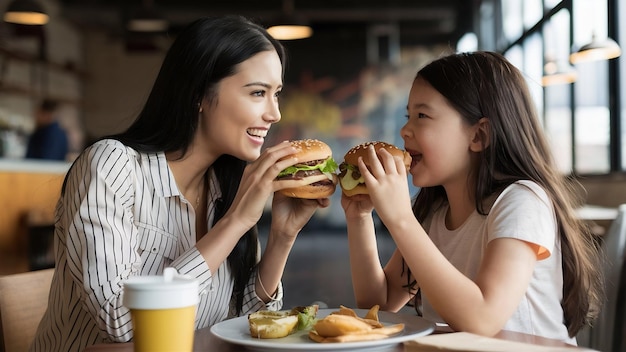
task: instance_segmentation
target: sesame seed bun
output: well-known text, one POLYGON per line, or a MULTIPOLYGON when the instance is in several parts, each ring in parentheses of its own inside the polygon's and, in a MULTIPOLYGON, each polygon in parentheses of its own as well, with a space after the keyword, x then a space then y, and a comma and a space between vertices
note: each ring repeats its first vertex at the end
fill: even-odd
POLYGON ((281 189, 277 192, 293 198, 317 199, 330 197, 335 192, 338 181, 335 171, 337 166, 335 162, 332 158, 332 149, 325 143, 316 139, 305 139, 301 140, 289 141, 297 150, 295 154, 299 162, 295 165, 284 170, 279 175, 277 179, 289 179, 301 181, 299 186, 281 189))
POLYGON ((385 149, 394 157, 401 157, 407 170, 411 167, 411 157, 409 153, 400 149, 394 145, 380 141, 372 141, 357 145, 352 148, 345 154, 343 163, 339 166, 340 174, 339 172, 340 185, 344 194, 349 197, 359 194, 368 194, 367 188, 360 174, 358 167, 358 160, 361 156, 366 166, 371 165, 370 155, 368 152, 368 146, 373 145, 375 150, 385 149))

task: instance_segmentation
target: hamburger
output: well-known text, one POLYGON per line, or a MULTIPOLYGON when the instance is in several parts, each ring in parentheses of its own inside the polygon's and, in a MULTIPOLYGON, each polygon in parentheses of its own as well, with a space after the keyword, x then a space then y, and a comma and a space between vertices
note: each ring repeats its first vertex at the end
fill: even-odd
POLYGON ((338 166, 332 156, 332 151, 326 143, 316 139, 305 139, 301 140, 289 141, 297 150, 295 154, 299 161, 298 163, 283 170, 277 175, 277 180, 300 180, 304 181, 301 186, 286 188, 277 192, 293 198, 313 199, 326 198, 332 195, 335 191, 338 180, 336 173, 338 166))
POLYGON ((369 167, 370 163, 370 155, 368 152, 368 146, 373 145, 375 150, 384 149, 389 152, 392 156, 402 158, 407 170, 411 167, 411 157, 409 153, 400 149, 393 145, 382 141, 371 141, 353 147, 344 155, 344 160, 339 166, 339 175, 340 185, 344 194, 349 197, 359 194, 368 194, 365 182, 358 168, 358 159, 362 156, 365 165, 369 167))

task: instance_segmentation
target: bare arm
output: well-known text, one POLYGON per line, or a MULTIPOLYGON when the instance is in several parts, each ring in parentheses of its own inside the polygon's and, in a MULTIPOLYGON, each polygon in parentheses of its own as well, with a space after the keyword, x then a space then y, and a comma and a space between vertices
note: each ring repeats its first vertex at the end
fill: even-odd
POLYGON ((376 304, 381 304, 381 309, 385 310, 384 304, 387 300, 386 289, 387 285, 385 275, 379 259, 373 221, 371 213, 359 218, 347 222, 347 230, 350 258, 351 276, 357 307, 362 308, 369 308, 376 304))
POLYGON ((530 245, 520 240, 509 238, 495 239, 488 244, 476 281, 471 280, 453 266, 444 256, 430 239, 411 211, 406 183, 406 170, 401 160, 394 159, 391 155, 383 150, 379 154, 383 162, 370 164, 371 173, 361 160, 359 166, 370 191, 370 196, 378 214, 389 230, 424 294, 442 318, 454 329, 488 335, 496 334, 511 316, 527 289, 537 258, 530 245), (389 199, 394 199, 396 204, 390 204, 389 199))
POLYGON ((527 243, 519 240, 507 238, 492 240, 488 246, 476 280, 472 281, 460 272, 442 255, 423 230, 416 232, 414 226, 408 229, 392 226, 391 232, 410 268, 420 285, 422 292, 442 318, 455 330, 472 332, 485 335, 492 335, 498 332, 514 312, 527 288, 536 262, 535 254, 527 243))
POLYGON ((316 210, 320 207, 325 207, 329 206, 330 202, 327 198, 316 200, 292 198, 276 193, 273 200, 272 207, 272 222, 267 244, 263 255, 259 263, 258 274, 261 279, 256 281, 257 295, 266 302, 271 298, 267 295, 273 295, 277 288, 283 274, 288 257, 298 234, 316 210))
POLYGON ((380 262, 371 208, 371 203, 368 196, 360 195, 349 197, 342 195, 342 205, 346 214, 349 250, 352 282, 357 306, 361 308, 370 308, 378 303, 383 311, 397 311, 404 306, 411 297, 408 291, 403 287, 402 282, 406 282, 406 272, 402 277, 402 259, 397 249, 383 270, 380 262))
POLYGON ((211 269, 219 267, 228 256, 242 235, 256 224, 261 216, 265 205, 270 196, 274 195, 272 214, 272 224, 265 254, 259 264, 259 275, 262 279, 263 288, 257 278, 256 289, 257 294, 265 303, 271 299, 265 292, 271 295, 276 291, 289 253, 297 235, 319 206, 328 206, 328 199, 312 200, 288 199, 273 192, 285 188, 298 186, 307 181, 290 180, 282 181, 275 181, 276 177, 281 170, 297 162, 296 158, 287 158, 296 151, 290 144, 285 142, 269 148, 253 163, 247 166, 242 177, 237 194, 232 205, 224 216, 198 242, 196 246, 211 269))

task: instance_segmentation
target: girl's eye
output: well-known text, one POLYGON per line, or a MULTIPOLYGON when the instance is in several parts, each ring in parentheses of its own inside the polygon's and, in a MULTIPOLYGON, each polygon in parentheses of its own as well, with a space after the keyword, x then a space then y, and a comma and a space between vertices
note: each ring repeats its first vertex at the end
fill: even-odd
MULTIPOLYGON (((427 116, 426 114, 422 113, 418 113, 413 115, 419 119, 426 118, 427 116)), ((411 118, 411 115, 410 114, 406 114, 405 116, 407 119, 407 120, 411 118)))
POLYGON ((264 97, 265 95, 265 91, 261 90, 257 91, 252 92, 252 95, 255 96, 260 97, 264 97))
POLYGON ((275 93, 275 97, 278 98, 279 98, 282 92, 283 91, 278 91, 275 93))

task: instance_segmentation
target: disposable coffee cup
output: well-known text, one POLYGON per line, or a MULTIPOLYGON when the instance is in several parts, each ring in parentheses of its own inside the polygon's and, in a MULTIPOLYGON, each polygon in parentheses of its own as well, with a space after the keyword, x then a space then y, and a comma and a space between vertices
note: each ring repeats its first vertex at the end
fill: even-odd
POLYGON ((134 352, 159 352, 164 351, 191 352, 193 348, 196 309, 199 299, 199 286, 198 281, 179 274, 174 268, 165 268, 163 276, 139 276, 130 278, 124 282, 123 304, 130 309, 134 333, 134 352))

